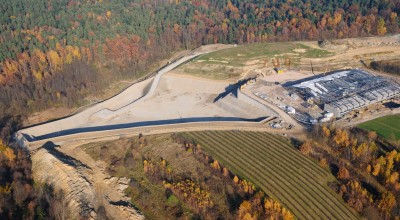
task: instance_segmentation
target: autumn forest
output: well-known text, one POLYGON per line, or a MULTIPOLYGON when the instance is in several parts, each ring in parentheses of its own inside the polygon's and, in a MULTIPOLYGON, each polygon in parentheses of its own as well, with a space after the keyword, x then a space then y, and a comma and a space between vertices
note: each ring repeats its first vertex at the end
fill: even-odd
POLYGON ((10 1, 2 0, 1 7, 0 50, 0 100, 1 124, 9 128, 17 126, 15 116, 19 116, 53 106, 65 106, 72 107, 80 104, 85 95, 103 87, 105 81, 115 78, 139 76, 151 64, 181 49, 191 49, 204 44, 219 43, 235 43, 239 44, 263 42, 297 40, 316 40, 390 34, 399 32, 400 0, 337 0, 321 1, 303 0, 261 1, 225 0, 173 1, 159 0, 155 1, 139 0, 98 1, 92 0, 20 0, 10 1))
MULTIPOLYGON (((66 196, 47 185, 34 182, 32 175, 32 164, 26 151, 13 148, 11 134, 26 124, 22 124, 30 114, 54 107, 65 107, 73 109, 86 104, 85 97, 102 91, 114 81, 139 79, 180 51, 194 49, 202 45, 215 44, 248 44, 265 42, 338 39, 357 37, 380 36, 400 33, 400 0, 197 0, 0 0, 0 219, 56 219, 63 210, 66 196)), ((294 215, 251 183, 240 177, 206 153, 202 153, 196 140, 171 135, 171 143, 180 147, 183 156, 188 155, 197 159, 200 167, 206 166, 206 175, 199 171, 199 178, 207 179, 202 182, 188 176, 183 178, 169 170, 167 161, 162 158, 146 156, 141 141, 146 139, 140 137, 137 144, 132 138, 128 154, 122 154, 126 159, 141 161, 136 167, 142 173, 142 178, 168 192, 160 203, 160 212, 179 217, 185 207, 193 207, 191 213, 200 213, 213 219, 224 215, 232 218, 254 216, 281 219, 293 219, 294 215), (199 185, 209 181, 217 186, 222 179, 225 186, 238 191, 232 198, 233 202, 211 199, 209 193, 199 185), (164 199, 173 204, 171 209, 163 205, 164 199), (208 173, 217 177, 208 181, 208 173), (177 205, 178 198, 186 203, 177 205), (213 205, 214 200, 218 202, 219 206, 213 205)), ((332 170, 338 181, 328 187, 360 215, 388 219, 399 215, 399 183, 400 155, 395 148, 385 149, 389 144, 372 132, 368 133, 354 129, 344 130, 329 126, 317 126, 311 131, 312 141, 293 144, 302 154, 316 162, 324 169, 332 170)), ((129 195, 135 200, 154 196, 136 192, 135 188, 145 191, 142 181, 130 181, 129 195)), ((391 61, 371 63, 374 69, 396 72, 400 67, 391 61)), ((102 156, 111 164, 118 160, 107 152, 114 148, 101 146, 106 153, 102 156)), ((142 202, 139 206, 151 214, 153 208, 142 202)), ((207 189, 224 195, 223 187, 207 189)), ((115 172, 110 167, 109 174, 115 172)))

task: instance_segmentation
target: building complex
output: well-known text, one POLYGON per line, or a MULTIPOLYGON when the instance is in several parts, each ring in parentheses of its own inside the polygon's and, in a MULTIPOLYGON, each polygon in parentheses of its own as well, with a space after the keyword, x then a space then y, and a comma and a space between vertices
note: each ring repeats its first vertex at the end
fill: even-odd
POLYGON ((343 70, 324 75, 315 76, 294 82, 287 86, 287 89, 294 91, 298 94, 305 100, 311 103, 315 103, 326 111, 333 113, 335 117, 341 117, 345 114, 353 110, 375 103, 389 99, 400 95, 400 87, 399 83, 384 77, 376 76, 366 71, 358 69, 351 69, 349 70, 343 70))

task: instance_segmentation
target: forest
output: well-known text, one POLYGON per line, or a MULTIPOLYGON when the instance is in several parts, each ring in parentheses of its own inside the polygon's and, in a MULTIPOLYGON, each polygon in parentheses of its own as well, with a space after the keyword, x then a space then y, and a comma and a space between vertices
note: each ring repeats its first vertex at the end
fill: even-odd
MULTIPOLYGON (((380 36, 399 32, 400 20, 398 16, 400 12, 400 0, 281 0, 259 1, 230 0, 37 0, 0 0, 0 137, 6 142, 0 144, 0 219, 31 219, 54 218, 62 212, 63 202, 62 193, 54 192, 50 186, 42 185, 34 182, 31 175, 31 162, 26 152, 6 146, 12 132, 20 128, 24 117, 34 112, 55 106, 75 107, 83 104, 84 97, 101 90, 112 81, 123 78, 133 79, 139 77, 153 64, 168 57, 173 53, 185 49, 192 49, 201 45, 216 43, 230 43, 243 44, 264 42, 304 40, 317 40, 354 37, 380 36)), ((373 203, 351 178, 354 171, 344 164, 349 173, 342 168, 340 174, 343 184, 338 191, 357 211, 371 205, 378 208, 380 215, 392 216, 398 194, 393 194, 398 188, 398 156, 374 151, 372 155, 368 144, 360 144, 349 148, 348 139, 338 138, 334 146, 338 146, 337 153, 349 157, 348 161, 357 164, 357 168, 367 170, 382 185, 388 186, 389 190, 376 196, 380 202, 373 203)), ((178 195, 186 193, 173 184, 192 184, 192 182, 169 182, 166 188, 178 195)), ((263 216, 291 214, 272 211, 268 207, 262 210, 263 216)), ((313 155, 318 151, 305 145, 303 151, 313 155)), ((150 179, 155 171, 151 168, 145 170, 150 179)), ((239 188, 242 180, 236 179, 233 186, 239 188)), ((242 188, 240 197, 250 197, 242 188)), ((242 209, 245 214, 248 203, 244 203, 242 209)), ((265 200, 267 204, 274 204, 274 201, 265 200)), ((262 199, 254 197, 254 203, 262 199)), ((199 206, 194 201, 191 206, 199 206)), ((156 178, 153 182, 161 182, 156 178)))
POLYGON ((23 149, 19 149, 14 146, 8 146, 0 140, 0 219, 62 219, 70 211, 66 206, 66 195, 61 191, 54 190, 53 186, 43 183, 34 182, 32 175, 32 164, 28 155, 23 149))
POLYGON ((17 118, 54 106, 63 106, 72 107, 82 105, 83 97, 104 87, 109 82, 122 77, 133 79, 144 73, 149 66, 178 50, 194 48, 201 45, 215 43, 233 43, 240 44, 264 42, 300 40, 315 40, 391 34, 399 32, 400 0, 331 0, 327 1, 299 0, 264 1, 224 0, 173 1, 169 0, 119 0, 115 1, 99 0, 0 0, 0 104, 0 124, 5 126, 8 130, 19 126, 17 118))
POLYGON ((346 129, 338 128, 331 125, 323 125, 319 126, 315 126, 313 130, 309 135, 309 140, 299 145, 299 151, 303 154, 311 157, 318 161, 321 166, 331 170, 336 176, 338 182, 329 186, 338 193, 347 203, 347 204, 358 212, 372 219, 392 219, 400 215, 400 183, 399 179, 400 165, 400 160, 399 147, 397 143, 390 142, 378 136, 375 131, 366 131, 358 128, 346 129))
POLYGON ((146 218, 153 219, 280 219, 291 220, 295 217, 289 210, 276 200, 267 195, 250 181, 237 175, 206 152, 203 147, 186 138, 182 133, 176 134, 167 134, 151 136, 142 136, 130 138, 124 138, 117 141, 109 141, 84 145, 81 147, 96 161, 104 161, 107 165, 106 171, 113 176, 130 178, 129 186, 125 191, 130 198, 132 203, 142 211, 146 218))
POLYGON ((157 219, 175 219, 194 216, 198 219, 286 219, 303 218, 308 215, 310 219, 317 215, 340 216, 332 219, 396 219, 400 214, 400 184, 399 180, 400 160, 399 146, 388 142, 372 131, 368 132, 357 128, 345 129, 326 124, 313 127, 306 141, 288 139, 262 132, 238 131, 203 131, 122 138, 116 141, 109 141, 85 144, 81 147, 96 161, 104 161, 107 165, 106 171, 112 176, 130 178, 129 186, 125 191, 131 198, 131 202, 142 211, 146 217, 157 219), (284 167, 292 168, 289 173, 284 167), (244 149, 239 151, 237 147, 244 149))

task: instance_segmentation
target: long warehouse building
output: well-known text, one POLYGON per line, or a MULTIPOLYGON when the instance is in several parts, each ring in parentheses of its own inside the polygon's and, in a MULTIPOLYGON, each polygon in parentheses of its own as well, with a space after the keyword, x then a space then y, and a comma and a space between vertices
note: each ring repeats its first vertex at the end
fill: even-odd
POLYGON ((385 78, 373 75, 365 71, 358 69, 353 69, 349 70, 339 71, 331 74, 309 78, 290 86, 289 89, 295 90, 304 100, 311 101, 321 106, 326 111, 332 112, 337 117, 341 117, 345 114, 353 110, 395 97, 400 95, 400 85, 395 81, 385 78))

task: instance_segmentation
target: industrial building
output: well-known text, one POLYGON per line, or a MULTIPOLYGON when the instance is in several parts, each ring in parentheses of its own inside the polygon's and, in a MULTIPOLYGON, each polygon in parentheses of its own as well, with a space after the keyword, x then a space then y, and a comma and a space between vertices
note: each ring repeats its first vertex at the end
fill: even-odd
POLYGON ((355 109, 359 108, 388 99, 395 97, 400 95, 400 85, 396 82, 389 79, 373 75, 363 70, 357 69, 352 69, 350 70, 344 70, 325 75, 321 75, 312 77, 291 83, 287 87, 287 89, 295 92, 306 101, 319 105, 324 110, 333 113, 335 117, 341 117, 345 114, 355 109))

